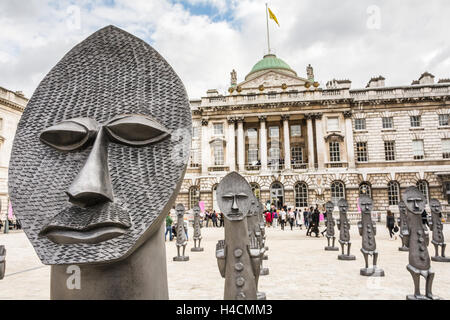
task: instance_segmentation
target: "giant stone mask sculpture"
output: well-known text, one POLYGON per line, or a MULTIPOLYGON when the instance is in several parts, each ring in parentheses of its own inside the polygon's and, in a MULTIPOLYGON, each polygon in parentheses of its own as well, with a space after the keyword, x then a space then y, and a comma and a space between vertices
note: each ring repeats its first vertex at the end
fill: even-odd
POLYGON ((9 189, 13 207, 40 259, 46 264, 101 263, 124 259, 149 238, 162 224, 178 193, 189 156, 191 124, 191 116, 187 94, 181 81, 167 62, 147 43, 116 27, 108 26, 96 32, 72 49, 49 73, 39 85, 28 104, 18 126, 14 142, 9 173, 9 189))

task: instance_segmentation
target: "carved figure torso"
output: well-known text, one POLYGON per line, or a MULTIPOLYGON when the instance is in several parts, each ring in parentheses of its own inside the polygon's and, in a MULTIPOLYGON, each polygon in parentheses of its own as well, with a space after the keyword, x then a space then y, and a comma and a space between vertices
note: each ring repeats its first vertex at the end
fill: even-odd
POLYGON ((187 240, 184 229, 184 221, 183 216, 177 216, 176 239, 177 237, 176 245, 179 246, 184 246, 187 244, 187 240))
POLYGON ((432 216, 432 232, 433 230, 432 242, 436 244, 443 244, 444 242, 443 226, 439 213, 434 213, 433 211, 432 216))
POLYGON ((341 212, 340 215, 340 241, 345 242, 349 242, 350 240, 350 231, 349 233, 350 227, 350 223, 349 223, 347 215, 345 213, 341 212))
POLYGON ((327 237, 334 237, 335 235, 335 229, 334 231, 335 224, 335 220, 334 220, 332 212, 331 213, 327 213, 327 237))
POLYGON ((259 222, 258 215, 256 214, 252 215, 248 214, 250 215, 247 215, 247 221, 248 227, 249 237, 254 236, 259 239, 261 235, 261 231, 259 222))
POLYGON ((401 209, 400 212, 400 237, 407 236, 409 235, 408 219, 407 218, 406 209, 403 213, 401 209))
POLYGON ((421 215, 414 214, 408 211, 408 222, 410 234, 409 247, 409 264, 414 267, 421 270, 426 270, 430 269, 430 258, 427 247, 427 243, 428 231, 426 231, 423 225, 421 215))
POLYGON ((226 262, 225 273, 225 293, 224 300, 231 300, 239 299, 252 300, 256 300, 256 285, 254 273, 252 266, 253 263, 248 250, 248 245, 250 244, 249 237, 247 219, 245 219, 238 221, 231 221, 224 218, 225 228, 226 262))
POLYGON ((198 215, 194 215, 194 234, 193 238, 196 240, 202 239, 201 233, 200 216, 198 215))
POLYGON ((375 230, 372 219, 370 214, 362 214, 362 248, 367 251, 375 251, 376 249, 375 232, 375 230))

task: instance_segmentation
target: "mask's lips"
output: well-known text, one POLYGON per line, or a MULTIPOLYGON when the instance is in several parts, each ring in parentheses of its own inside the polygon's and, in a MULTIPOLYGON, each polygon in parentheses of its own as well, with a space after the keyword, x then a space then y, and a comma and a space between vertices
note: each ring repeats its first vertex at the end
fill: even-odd
POLYGON ((39 236, 44 236, 48 238, 52 241, 59 244, 67 244, 86 243, 93 244, 108 240, 126 233, 126 229, 130 228, 131 225, 129 213, 114 203, 108 203, 86 208, 82 208, 73 206, 62 211, 48 221, 40 231, 39 236))

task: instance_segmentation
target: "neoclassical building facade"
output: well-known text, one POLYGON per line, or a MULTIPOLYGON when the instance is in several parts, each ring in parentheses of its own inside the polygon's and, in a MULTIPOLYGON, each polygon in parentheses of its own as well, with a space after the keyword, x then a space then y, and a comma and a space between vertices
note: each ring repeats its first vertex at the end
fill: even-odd
POLYGON ((205 202, 206 208, 218 210, 215 191, 217 185, 228 172, 237 171, 247 179, 257 196, 265 203, 269 201, 275 205, 302 208, 344 198, 348 200, 352 217, 358 217, 357 200, 359 194, 366 193, 374 199, 374 214, 383 214, 389 209, 395 212, 403 190, 412 185, 418 186, 427 199, 436 198, 443 202, 444 212, 450 212, 450 79, 437 80, 427 71, 409 85, 386 88, 383 76, 372 78, 364 89, 352 89, 350 80, 331 80, 322 89, 314 77, 313 67, 306 67, 306 77, 301 77, 284 62, 273 54, 269 54, 256 64, 239 84, 233 69, 228 94, 222 95, 216 90, 208 90, 206 96, 191 102, 193 125, 190 162, 177 201, 182 203, 189 209, 200 200, 205 202))
POLYGON ((26 105, 28 100, 21 91, 13 92, 0 86, 0 201, 1 205, 0 220, 4 221, 6 218, 8 207, 8 170, 10 157, 13 141, 18 123, 26 105))

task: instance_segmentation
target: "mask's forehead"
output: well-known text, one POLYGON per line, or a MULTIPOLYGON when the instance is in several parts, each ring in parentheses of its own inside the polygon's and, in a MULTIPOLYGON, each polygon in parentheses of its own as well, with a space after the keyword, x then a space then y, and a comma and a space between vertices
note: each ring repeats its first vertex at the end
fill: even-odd
POLYGON ((139 241, 154 222, 163 220, 160 215, 165 215, 171 207, 185 171, 190 146, 191 116, 187 94, 181 81, 167 62, 151 47, 143 41, 120 29, 110 26, 98 31, 72 49, 47 75, 36 90, 26 108, 17 129, 11 156, 9 187, 13 206, 17 215, 23 223, 24 229, 42 261, 47 264, 101 262, 119 259, 132 252, 139 241), (86 161, 91 148, 69 153, 52 149, 39 141, 39 132, 64 120, 76 118, 90 118, 102 124, 120 114, 135 114, 153 117, 170 131, 170 137, 158 143, 139 148, 110 143, 107 149, 108 163, 115 201, 124 210, 131 212, 132 227, 126 235, 93 246, 88 244, 58 245, 38 236, 39 230, 47 219, 54 216, 68 205, 66 191, 86 161))

